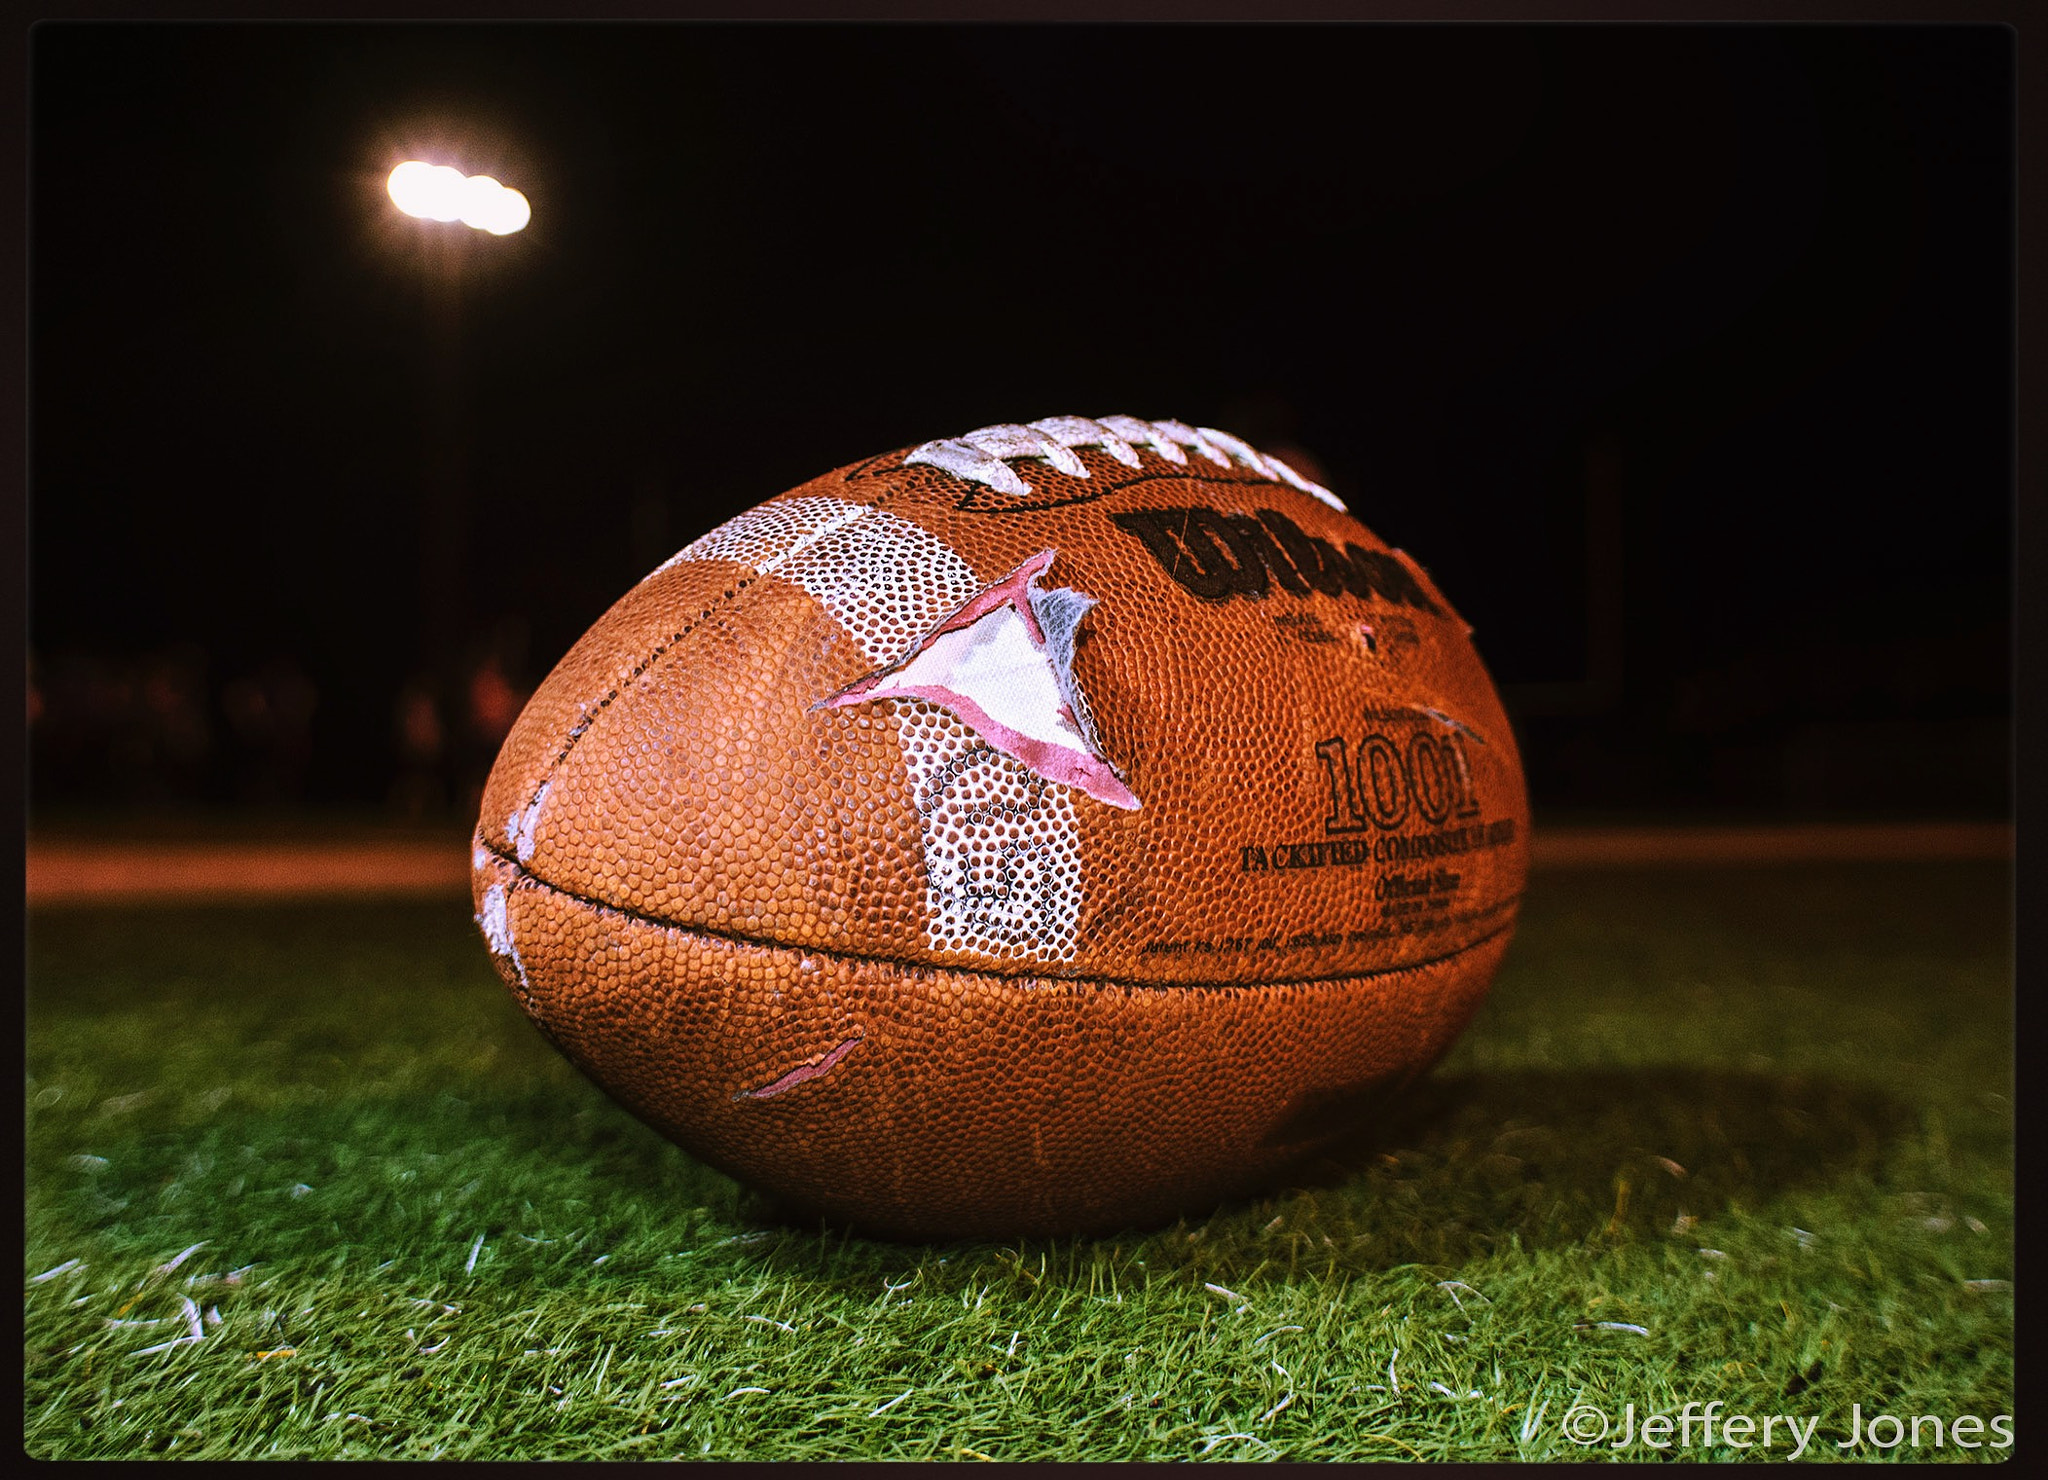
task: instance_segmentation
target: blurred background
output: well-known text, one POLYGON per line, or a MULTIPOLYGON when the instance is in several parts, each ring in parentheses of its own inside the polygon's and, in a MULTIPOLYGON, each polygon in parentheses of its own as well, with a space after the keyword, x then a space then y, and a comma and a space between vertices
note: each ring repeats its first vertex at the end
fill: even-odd
POLYGON ((2013 394, 2012 37, 1996 27, 44 25, 32 34, 29 788, 32 826, 331 813, 467 830, 486 769, 527 693, 612 599, 699 532, 796 482, 879 451, 1004 421, 1117 412, 1221 427, 1297 462, 1426 566, 1472 626, 1521 736, 1539 823, 1546 818, 1997 818, 2009 813, 2013 394), (531 224, 505 237, 399 214, 384 181, 408 157, 493 175, 530 199, 531 224))

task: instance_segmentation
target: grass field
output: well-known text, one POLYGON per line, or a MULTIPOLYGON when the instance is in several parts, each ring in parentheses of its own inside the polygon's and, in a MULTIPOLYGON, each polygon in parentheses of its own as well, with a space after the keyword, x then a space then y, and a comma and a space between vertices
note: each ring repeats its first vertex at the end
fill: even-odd
POLYGON ((501 991, 461 903, 43 910, 30 913, 24 1423, 28 1452, 43 1457, 1266 1459, 1655 1457, 1655 1442, 1698 1457, 2000 1459, 2003 1431, 1954 1422, 2012 1413, 2012 1069, 2009 869, 1996 863, 1538 874, 1494 998, 1446 1064, 1380 1137, 1319 1183, 1150 1233, 1108 1239, 907 1247, 794 1226, 625 1116, 556 1056, 501 991), (1715 1400, 1717 1428, 1662 1429, 1643 1420, 1715 1400))

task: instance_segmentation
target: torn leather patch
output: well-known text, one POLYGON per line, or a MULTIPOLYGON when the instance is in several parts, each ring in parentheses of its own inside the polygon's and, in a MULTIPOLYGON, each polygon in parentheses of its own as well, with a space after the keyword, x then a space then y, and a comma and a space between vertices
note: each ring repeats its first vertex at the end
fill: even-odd
POLYGON ((838 708, 887 698, 922 699, 954 714, 992 748, 1017 760, 1038 776, 1081 790, 1099 801, 1131 811, 1141 804, 1100 749, 1085 700, 1072 671, 1075 631, 1095 599, 1070 588, 1039 589, 1035 582, 1056 557, 1048 548, 970 599, 894 664, 864 678, 822 702, 819 707, 838 708))

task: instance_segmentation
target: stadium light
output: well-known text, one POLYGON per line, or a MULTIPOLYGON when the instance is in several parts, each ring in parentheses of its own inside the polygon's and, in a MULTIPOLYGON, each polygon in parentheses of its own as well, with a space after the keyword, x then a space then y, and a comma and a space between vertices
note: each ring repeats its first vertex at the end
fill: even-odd
POLYGON ((467 176, 453 167, 413 159, 397 165, 387 178, 387 190, 394 204, 403 212, 417 218, 446 222, 460 221, 472 228, 495 235, 507 235, 523 229, 531 219, 531 208, 526 196, 487 175, 467 176))

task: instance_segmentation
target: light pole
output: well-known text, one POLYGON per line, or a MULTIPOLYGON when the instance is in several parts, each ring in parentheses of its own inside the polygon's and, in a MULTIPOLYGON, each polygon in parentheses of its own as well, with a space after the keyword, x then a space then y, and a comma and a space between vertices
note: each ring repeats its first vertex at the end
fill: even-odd
MULTIPOLYGON (((463 638, 470 608, 467 577, 470 515, 467 415, 461 325, 464 278, 478 235, 501 237, 523 230, 532 214, 525 196, 487 175, 469 176, 450 166, 410 159, 391 170, 385 187, 396 208, 421 222, 420 250, 427 325, 428 369, 425 423, 424 487, 420 504, 419 615, 424 664, 442 722, 444 760, 454 762, 448 779, 461 782, 460 711, 465 689, 463 638)), ((467 799, 455 794, 450 799, 460 806, 467 799)))

